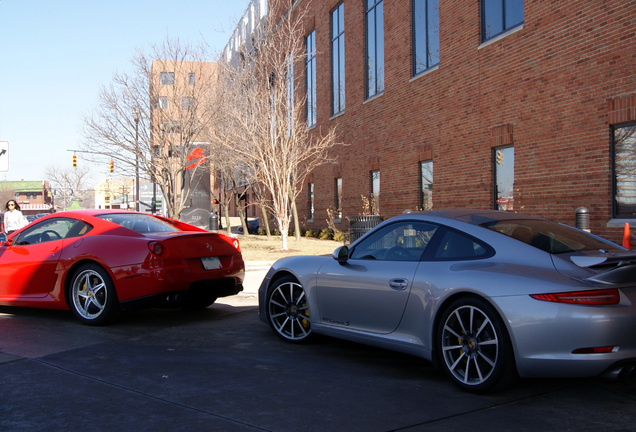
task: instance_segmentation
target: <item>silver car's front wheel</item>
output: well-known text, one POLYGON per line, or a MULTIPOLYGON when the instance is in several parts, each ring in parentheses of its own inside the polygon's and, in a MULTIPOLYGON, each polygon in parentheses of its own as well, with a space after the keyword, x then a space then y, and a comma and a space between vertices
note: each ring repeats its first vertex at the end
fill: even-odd
POLYGON ((502 387, 507 385, 514 374, 515 367, 512 352, 506 331, 500 319, 492 307, 482 300, 477 298, 464 298, 455 302, 447 309, 440 322, 438 337, 438 351, 440 355, 440 362, 448 376, 452 378, 455 383, 466 390, 481 393, 492 389, 496 386, 502 387))
POLYGON ((311 328, 309 318, 309 311, 307 299, 304 289, 294 278, 286 277, 279 280, 269 289, 267 299, 267 310, 268 322, 277 335, 288 342, 303 342, 307 340, 311 334, 311 328))
POLYGON ((106 271, 97 265, 93 264, 88 264, 79 268, 73 275, 70 288, 71 308, 77 318, 86 324, 95 325, 100 325, 105 324, 115 317, 118 311, 118 302, 113 283, 106 271))

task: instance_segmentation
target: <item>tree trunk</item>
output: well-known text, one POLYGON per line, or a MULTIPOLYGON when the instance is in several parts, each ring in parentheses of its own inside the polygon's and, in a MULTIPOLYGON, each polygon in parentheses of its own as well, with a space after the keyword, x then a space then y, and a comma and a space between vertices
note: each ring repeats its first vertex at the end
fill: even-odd
POLYGON ((260 206, 263 219, 263 222, 265 227, 265 231, 268 239, 271 239, 271 228, 270 230, 268 215, 267 210, 263 202, 261 200, 260 206))
POLYGON ((249 234, 243 210, 241 207, 241 201, 239 197, 239 193, 235 190, 234 191, 234 195, 237 211, 239 215, 240 221, 244 231, 244 234, 249 234))
POLYGON ((229 202, 226 200, 223 205, 225 221, 225 230, 226 228, 228 234, 231 234, 231 226, 229 214, 229 202))
POLYGON ((295 237, 296 241, 300 241, 301 239, 300 232, 300 228, 298 214, 295 199, 291 193, 290 192, 290 196, 292 213, 294 221, 295 237))

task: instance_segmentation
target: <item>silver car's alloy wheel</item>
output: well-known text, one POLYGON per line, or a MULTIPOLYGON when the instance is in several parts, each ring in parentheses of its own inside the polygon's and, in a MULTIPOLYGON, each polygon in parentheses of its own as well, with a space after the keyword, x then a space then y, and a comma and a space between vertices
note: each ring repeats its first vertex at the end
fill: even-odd
POLYGON ((445 315, 441 335, 441 348, 444 366, 453 378, 460 384, 467 386, 483 386, 500 366, 500 336, 493 321, 485 311, 474 305, 468 304, 457 306, 445 315))
POLYGON ((111 279, 103 269, 96 265, 89 264, 79 268, 73 277, 70 289, 71 303, 71 307, 76 316, 83 322, 87 324, 98 325, 106 323, 116 315, 117 305, 117 301, 115 291, 111 279))
POLYGON ((291 342, 303 342, 311 335, 311 329, 309 319, 309 312, 306 295, 303 287, 294 280, 288 278, 284 278, 276 282, 277 283, 270 289, 267 301, 267 311, 269 323, 276 334, 285 340, 291 342))

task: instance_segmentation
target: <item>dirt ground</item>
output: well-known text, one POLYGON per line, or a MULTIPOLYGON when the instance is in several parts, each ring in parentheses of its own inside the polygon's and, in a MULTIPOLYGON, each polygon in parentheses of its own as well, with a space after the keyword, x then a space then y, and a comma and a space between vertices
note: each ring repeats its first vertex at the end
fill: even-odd
POLYGON ((274 261, 285 256, 300 255, 331 255, 336 248, 343 243, 329 240, 321 240, 314 238, 301 237, 301 241, 297 241, 293 236, 288 238, 288 250, 281 250, 282 246, 282 241, 280 236, 272 236, 269 240, 266 236, 246 235, 237 235, 244 261, 274 261))

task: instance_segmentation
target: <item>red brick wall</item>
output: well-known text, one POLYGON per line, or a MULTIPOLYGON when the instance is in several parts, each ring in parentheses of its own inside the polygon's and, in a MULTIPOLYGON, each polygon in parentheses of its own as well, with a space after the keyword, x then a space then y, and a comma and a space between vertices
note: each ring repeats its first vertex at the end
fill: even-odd
MULTIPOLYGON (((344 0, 346 69, 346 108, 343 114, 330 119, 330 11, 341 2, 332 0, 298 0, 295 7, 307 9, 306 32, 316 29, 318 123, 316 129, 335 126, 347 146, 339 148, 337 165, 319 167, 308 181, 315 183, 315 219, 310 228, 325 227, 326 208, 334 206, 334 177, 343 177, 343 215, 358 215, 362 209, 361 194, 370 194, 369 172, 375 168, 381 171, 380 213, 388 217, 419 206, 419 160, 434 160, 434 208, 457 207, 493 208, 493 146, 514 143, 515 155, 515 210, 574 224, 574 209, 583 206, 590 210, 592 231, 618 241, 623 230, 606 227, 612 216, 612 167, 609 128, 612 123, 636 120, 636 2, 622 0, 562 2, 541 0, 525 0, 523 28, 489 44, 481 45, 479 1, 440 0, 440 63, 437 69, 413 79, 411 72, 411 0, 388 0, 384 1, 385 93, 371 100, 365 100, 364 1, 344 0)), ((300 215, 307 215, 306 191, 302 192, 298 203, 300 215)), ((303 78, 297 79, 299 91, 305 91, 303 78)), ((269 12, 278 10, 272 0, 269 12)))

